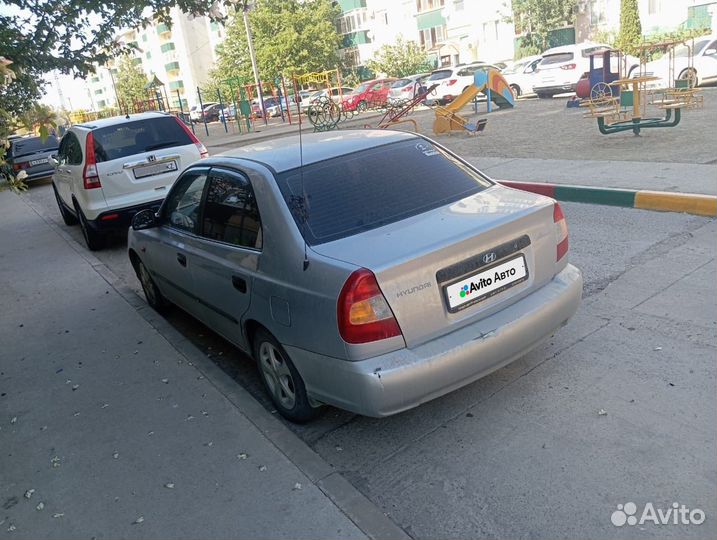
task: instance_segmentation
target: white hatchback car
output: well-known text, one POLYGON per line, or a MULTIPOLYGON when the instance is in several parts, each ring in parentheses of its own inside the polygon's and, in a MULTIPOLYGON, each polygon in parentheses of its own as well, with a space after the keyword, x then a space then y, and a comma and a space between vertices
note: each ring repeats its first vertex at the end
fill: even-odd
POLYGON ((158 209, 168 190, 184 168, 202 158, 209 157, 206 148, 180 120, 168 113, 151 112, 98 120, 72 126, 61 140, 57 155, 50 157, 55 169, 52 185, 62 218, 68 226, 79 222, 89 250, 97 250, 103 247, 107 231, 127 229, 133 216, 142 209, 151 208, 158 209))
POLYGON ((501 73, 508 83, 514 94, 517 97, 534 93, 533 86, 537 79, 537 73, 536 68, 542 59, 542 55, 525 57, 513 63, 505 68, 501 73))
POLYGON ((475 72, 480 68, 489 68, 499 69, 495 66, 482 62, 476 62, 467 65, 452 67, 446 67, 433 71, 429 77, 424 81, 424 86, 429 87, 437 83, 440 85, 427 96, 427 104, 434 104, 432 103, 445 104, 451 102, 473 84, 475 72))

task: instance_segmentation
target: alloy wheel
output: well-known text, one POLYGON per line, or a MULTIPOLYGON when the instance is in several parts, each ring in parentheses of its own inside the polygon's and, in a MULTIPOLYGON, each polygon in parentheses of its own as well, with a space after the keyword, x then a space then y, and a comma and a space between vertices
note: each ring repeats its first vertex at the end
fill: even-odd
POLYGON ((259 359, 260 367, 268 388, 273 397, 287 410, 291 410, 294 406, 296 401, 295 384, 290 370, 280 351, 272 344, 266 341, 260 344, 259 353, 259 359))

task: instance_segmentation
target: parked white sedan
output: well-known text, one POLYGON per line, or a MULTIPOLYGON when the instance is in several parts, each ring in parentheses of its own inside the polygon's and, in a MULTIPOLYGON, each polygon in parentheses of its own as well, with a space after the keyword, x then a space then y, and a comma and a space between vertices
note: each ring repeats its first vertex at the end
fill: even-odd
POLYGON ((693 48, 691 41, 687 41, 686 44, 679 45, 674 48, 674 70, 671 70, 669 52, 659 59, 645 65, 646 74, 661 77, 656 86, 662 87, 669 87, 674 86, 674 80, 690 80, 690 86, 699 86, 717 82, 717 34, 695 39, 693 48), (692 52, 692 60, 690 61, 690 52, 692 52))
POLYGON ((543 56, 537 55, 522 58, 505 68, 501 73, 508 83, 514 94, 517 97, 524 95, 534 94, 533 85, 537 79, 536 75, 537 71, 536 69, 543 56))

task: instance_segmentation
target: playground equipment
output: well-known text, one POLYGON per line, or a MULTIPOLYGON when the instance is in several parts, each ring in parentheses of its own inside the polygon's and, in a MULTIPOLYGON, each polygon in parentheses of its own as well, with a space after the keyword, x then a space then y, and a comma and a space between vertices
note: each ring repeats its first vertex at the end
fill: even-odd
POLYGON ((497 70, 490 68, 476 70, 474 77, 474 82, 459 96, 448 105, 434 107, 436 116, 433 126, 433 130, 435 134, 449 133, 453 131, 466 131, 473 134, 483 131, 487 122, 485 118, 472 123, 457 113, 480 93, 485 93, 489 104, 494 103, 501 108, 513 108, 515 104, 514 96, 508 83, 497 70))
POLYGON ((589 55, 589 69, 587 78, 581 78, 576 88, 576 94, 578 98, 582 98, 599 99, 612 96, 617 97, 620 91, 620 87, 610 86, 615 81, 621 79, 627 76, 627 58, 619 49, 601 49, 589 55))
POLYGON ((421 86, 415 94, 413 98, 401 101, 393 105, 389 105, 385 113, 378 124, 378 128, 383 129, 394 126, 401 123, 413 123, 415 133, 419 131, 416 121, 405 117, 412 112, 415 107, 426 99, 426 96, 436 88, 439 84, 435 83, 428 88, 421 86))
POLYGON ((597 119, 599 131, 603 134, 612 134, 631 130, 637 137, 642 129, 653 128, 674 127, 680 124, 682 104, 675 102, 665 102, 657 107, 665 112, 665 116, 655 117, 647 117, 641 108, 642 94, 647 83, 655 81, 659 77, 649 76, 637 76, 626 79, 619 79, 612 82, 610 86, 632 88, 621 92, 619 98, 605 96, 586 100, 584 104, 591 110, 583 116, 597 119))

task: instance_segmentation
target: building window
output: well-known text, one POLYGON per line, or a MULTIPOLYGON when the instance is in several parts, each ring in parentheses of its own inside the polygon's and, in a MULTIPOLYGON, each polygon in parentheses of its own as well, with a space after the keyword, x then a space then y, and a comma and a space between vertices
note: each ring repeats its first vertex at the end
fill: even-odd
POLYGON ((649 0, 648 5, 648 13, 651 15, 657 14, 660 10, 661 6, 661 0, 649 0))
POLYGON ((359 52, 357 48, 352 48, 348 49, 343 49, 343 55, 344 61, 347 67, 357 67, 360 63, 360 57, 359 52))
POLYGON ((358 10, 354 10, 347 14, 346 14, 339 18, 338 25, 338 32, 341 34, 353 33, 361 29, 365 26, 367 19, 367 9, 360 9, 358 10))
POLYGON ((438 26, 419 31, 419 41, 422 47, 428 50, 432 49, 439 43, 445 41, 446 33, 446 25, 438 26))
POLYGON ((103 89, 96 89, 94 93, 95 95, 99 95, 103 94, 103 89))
POLYGON ((169 83, 169 86, 171 90, 183 89, 184 88, 184 84, 182 80, 177 80, 179 81, 173 81, 169 83))
POLYGON ((146 43, 148 41, 148 37, 147 34, 143 34, 142 37, 142 41, 146 43))
POLYGON ((435 9, 437 9, 444 6, 446 0, 416 0, 416 8, 418 13, 435 9))
POLYGON ((464 0, 454 0, 454 10, 457 11, 462 11, 464 8, 464 0))
POLYGON ((107 106, 107 102, 105 100, 101 100, 97 102, 97 107, 101 109, 101 108, 105 108, 107 106))
POLYGON ((162 45, 161 46, 161 51, 164 53, 175 50, 175 46, 173 42, 169 42, 162 45))
POLYGON ((151 53, 148 51, 145 56, 147 60, 151 59, 151 53))
POLYGON ((167 72, 180 70, 179 69, 180 67, 178 62, 174 61, 176 62, 172 62, 165 64, 165 69, 167 72))

